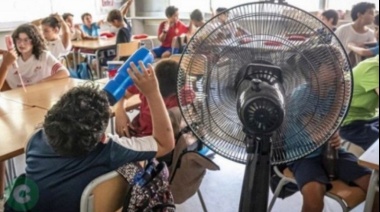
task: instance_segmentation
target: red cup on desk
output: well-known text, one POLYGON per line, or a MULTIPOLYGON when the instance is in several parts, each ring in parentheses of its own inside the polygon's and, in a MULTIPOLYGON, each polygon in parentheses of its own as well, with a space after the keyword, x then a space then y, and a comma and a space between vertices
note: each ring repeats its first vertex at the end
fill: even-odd
POLYGON ((108 68, 107 70, 109 79, 112 80, 115 76, 116 75, 118 70, 124 63, 123 61, 108 61, 107 64, 108 68))

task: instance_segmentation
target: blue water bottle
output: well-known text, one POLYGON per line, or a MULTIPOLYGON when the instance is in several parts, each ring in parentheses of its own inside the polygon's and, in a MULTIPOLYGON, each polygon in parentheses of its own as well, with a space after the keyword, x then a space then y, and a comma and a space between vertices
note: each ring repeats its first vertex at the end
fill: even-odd
POLYGON ((141 61, 143 62, 145 66, 146 66, 154 61, 154 58, 151 52, 146 48, 141 48, 135 52, 118 70, 116 75, 112 81, 111 79, 103 89, 107 94, 107 96, 111 106, 112 106, 118 102, 125 94, 126 89, 133 85, 133 81, 130 77, 127 71, 127 70, 130 66, 131 62, 135 63, 138 68, 140 69, 138 62, 141 61))

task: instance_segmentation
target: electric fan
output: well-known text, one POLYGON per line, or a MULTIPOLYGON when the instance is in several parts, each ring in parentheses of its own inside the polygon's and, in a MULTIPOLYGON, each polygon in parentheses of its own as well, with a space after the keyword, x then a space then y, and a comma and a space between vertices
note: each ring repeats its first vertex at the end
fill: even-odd
POLYGON ((326 143, 337 130, 345 116, 351 99, 352 87, 351 69, 347 56, 340 42, 327 43, 323 36, 318 35, 317 30, 323 28, 329 31, 325 25, 314 16, 283 1, 276 2, 273 0, 240 5, 229 9, 213 18, 197 31, 188 44, 181 58, 178 85, 179 90, 186 85, 191 85, 196 93, 196 99, 193 104, 184 105, 182 100, 192 97, 178 91, 181 111, 185 120, 195 135, 207 146, 216 153, 233 161, 246 164, 246 168, 239 211, 266 211, 268 203, 270 169, 271 165, 288 163, 308 155, 326 143))

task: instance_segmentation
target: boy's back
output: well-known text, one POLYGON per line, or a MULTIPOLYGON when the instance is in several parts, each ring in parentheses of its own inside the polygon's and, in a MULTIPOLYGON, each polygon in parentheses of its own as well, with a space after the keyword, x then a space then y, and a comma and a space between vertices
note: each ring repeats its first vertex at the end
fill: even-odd
MULTIPOLYGON (((78 157, 63 157, 56 153, 48 143, 48 140, 42 128, 31 138, 26 150, 26 161, 27 165, 26 172, 27 179, 31 180, 37 184, 39 190, 34 192, 39 192, 39 198, 36 207, 31 211, 60 211, 64 212, 79 211, 81 195, 86 186, 94 179, 113 170, 133 160, 143 160, 147 158, 153 158, 156 154, 155 150, 150 151, 148 145, 142 145, 148 148, 142 151, 132 147, 128 150, 117 142, 111 141, 106 144, 98 144, 94 150, 84 156, 78 157)), ((146 144, 155 142, 152 137, 138 139, 132 142, 141 142, 146 144), (152 141, 147 143, 148 140, 152 141)), ((116 136, 113 140, 117 140, 116 136)))

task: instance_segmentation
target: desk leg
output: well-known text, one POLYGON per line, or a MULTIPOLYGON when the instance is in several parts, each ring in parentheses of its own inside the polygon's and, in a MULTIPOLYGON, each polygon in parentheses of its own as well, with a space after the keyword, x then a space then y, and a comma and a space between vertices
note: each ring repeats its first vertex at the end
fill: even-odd
POLYGON ((95 56, 96 54, 95 58, 96 57, 97 68, 96 72, 97 70, 97 75, 98 79, 102 79, 102 75, 101 70, 99 58, 99 51, 100 53, 99 48, 97 51, 96 49, 95 56))
POLYGON ((114 121, 114 117, 111 117, 110 119, 110 123, 111 133, 114 134, 115 134, 115 128, 114 121))
POLYGON ((373 171, 369 185, 369 188, 367 194, 365 206, 364 212, 372 212, 373 207, 377 190, 378 187, 379 173, 378 171, 373 171))

